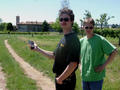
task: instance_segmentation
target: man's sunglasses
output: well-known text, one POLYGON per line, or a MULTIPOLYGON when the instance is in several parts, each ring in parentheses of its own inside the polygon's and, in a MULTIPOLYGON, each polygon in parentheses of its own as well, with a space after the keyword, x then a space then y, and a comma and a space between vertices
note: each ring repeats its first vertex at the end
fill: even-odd
POLYGON ((69 20, 69 18, 60 18, 59 21, 62 22, 63 21, 68 22, 69 20))
POLYGON ((93 29, 92 25, 91 27, 86 26, 85 29, 93 29))

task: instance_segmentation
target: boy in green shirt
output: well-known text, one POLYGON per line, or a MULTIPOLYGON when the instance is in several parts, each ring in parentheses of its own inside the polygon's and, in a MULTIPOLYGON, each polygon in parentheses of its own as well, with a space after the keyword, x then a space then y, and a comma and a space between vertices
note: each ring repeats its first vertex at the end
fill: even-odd
POLYGON ((86 31, 86 36, 80 39, 81 52, 80 54, 81 58, 81 62, 80 66, 82 78, 82 84, 83 90, 102 90, 103 78, 104 80, 105 74, 105 67, 112 61, 115 56, 117 52, 116 47, 113 45, 103 37, 97 34, 95 34, 93 33, 94 25, 94 20, 91 18, 87 18, 86 20, 85 18, 83 29, 84 27, 85 33, 86 31), (108 55, 108 56, 107 60, 106 60, 104 55, 106 55, 104 54, 108 55))

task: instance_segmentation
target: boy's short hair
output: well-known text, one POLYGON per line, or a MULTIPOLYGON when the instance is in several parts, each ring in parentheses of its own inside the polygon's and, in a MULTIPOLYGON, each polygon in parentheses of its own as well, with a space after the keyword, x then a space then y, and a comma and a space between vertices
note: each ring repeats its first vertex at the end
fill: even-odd
POLYGON ((67 8, 62 8, 64 9, 60 9, 59 12, 59 17, 63 14, 68 14, 66 15, 70 16, 70 20, 73 21, 74 21, 74 14, 72 10, 67 8))
POLYGON ((89 23, 93 25, 94 27, 95 23, 93 18, 86 18, 83 23, 84 26, 86 23, 89 23))

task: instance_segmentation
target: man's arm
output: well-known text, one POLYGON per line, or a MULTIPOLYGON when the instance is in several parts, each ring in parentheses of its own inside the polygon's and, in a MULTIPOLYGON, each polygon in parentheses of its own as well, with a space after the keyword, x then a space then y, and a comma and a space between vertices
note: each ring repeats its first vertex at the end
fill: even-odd
POLYGON ((71 62, 66 68, 62 74, 60 76, 56 78, 56 80, 58 84, 62 84, 62 81, 66 79, 67 77, 71 75, 71 74, 77 66, 79 64, 76 62, 71 62))
POLYGON ((37 46, 36 47, 34 50, 41 53, 42 54, 47 57, 51 59, 54 59, 55 57, 53 53, 53 52, 45 50, 42 49, 37 46))
POLYGON ((104 71, 104 69, 110 62, 114 60, 115 55, 117 54, 117 50, 115 49, 108 57, 105 63, 101 66, 99 66, 96 68, 95 69, 96 72, 101 72, 103 69, 104 71))

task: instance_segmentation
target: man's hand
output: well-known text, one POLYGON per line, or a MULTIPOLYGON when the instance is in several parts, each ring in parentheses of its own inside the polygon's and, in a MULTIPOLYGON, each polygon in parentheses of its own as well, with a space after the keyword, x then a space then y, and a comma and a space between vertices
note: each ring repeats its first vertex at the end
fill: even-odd
POLYGON ((57 76, 56 81, 58 84, 63 84, 62 80, 60 80, 59 76, 58 78, 57 76))
POLYGON ((104 70, 105 66, 104 64, 100 66, 97 66, 95 69, 96 72, 102 72, 104 70))

